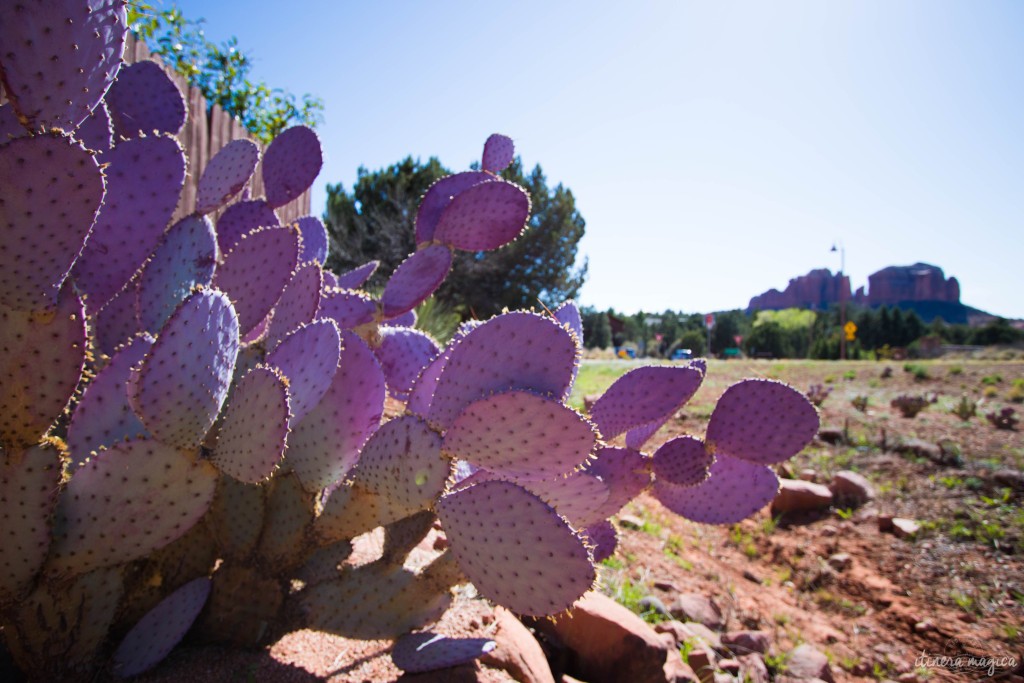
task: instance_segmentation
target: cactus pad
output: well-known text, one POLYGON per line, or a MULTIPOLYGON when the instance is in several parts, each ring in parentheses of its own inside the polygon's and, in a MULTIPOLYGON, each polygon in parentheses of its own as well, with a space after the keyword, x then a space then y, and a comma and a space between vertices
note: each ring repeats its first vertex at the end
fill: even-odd
POLYGON ((453 667, 470 662, 494 650, 497 642, 483 638, 450 638, 427 631, 403 636, 397 640, 391 654, 393 663, 401 670, 411 673, 418 673, 453 667))
POLYGON ((416 379, 410 392, 407 402, 407 410, 415 415, 425 416, 429 410, 432 399, 443 370, 447 363, 452 347, 448 346, 422 370, 416 379))
POLYGON ((690 367, 674 367, 660 366, 637 368, 620 377, 595 403, 590 412, 591 419, 596 423, 603 438, 610 439, 630 429, 672 416, 699 388, 704 375, 690 367))
POLYGON ((384 318, 392 318, 411 310, 428 298, 444 280, 452 266, 452 253, 448 247, 441 245, 431 245, 415 252, 399 265, 387 283, 381 298, 384 318))
POLYGON ((418 319, 415 310, 411 310, 388 320, 388 324, 394 327, 402 327, 411 328, 415 326, 418 319))
POLYGON ((301 563, 306 556, 307 547, 311 541, 311 533, 314 516, 313 494, 303 490, 299 481, 294 475, 278 475, 270 481, 264 524, 257 550, 260 563, 277 573, 301 563))
POLYGON ((30 137, 16 139, 0 147, 0 185, 3 189, 3 200, 0 204, 0 222, 5 248, 0 251, 0 305, 23 310, 37 310, 53 307, 61 286, 79 255, 90 232, 104 195, 104 177, 93 155, 73 139, 53 132, 30 137))
POLYGON ((109 355, 116 353, 118 348, 127 342, 142 330, 136 311, 138 300, 138 281, 134 279, 109 302, 93 317, 94 351, 109 355))
POLYGON ((143 329, 152 333, 158 332, 181 302, 185 299, 196 285, 209 285, 216 267, 217 245, 212 225, 206 217, 191 215, 182 219, 169 228, 139 278, 137 307, 140 323, 143 329))
POLYGON ((464 573, 483 596, 519 614, 534 616, 549 616, 567 609, 594 584, 596 576, 588 551, 578 534, 571 529, 556 511, 535 495, 510 482, 488 481, 445 495, 435 506, 448 538, 451 549, 464 573))
POLYGON ((768 464, 780 462, 798 453, 818 433, 819 419, 817 411, 806 397, 794 389, 778 381, 762 379, 747 379, 734 384, 724 392, 713 411, 707 427, 706 440, 716 453, 723 453, 755 463, 768 464))
POLYGON ((343 347, 340 363, 331 386, 318 405, 294 426, 288 440, 287 461, 309 492, 321 490, 340 480, 356 463, 362 446, 379 425, 385 403, 385 381, 382 369, 373 353, 358 337, 351 333, 342 333, 343 347))
POLYGON ((585 462, 596 442, 597 436, 591 424, 573 410, 556 401, 524 391, 512 391, 477 400, 460 413, 446 433, 444 439, 444 453, 449 457, 465 459, 503 476, 521 481, 550 479, 568 473, 585 462))
POLYGON ((442 213, 450 204, 455 196, 467 189, 481 183, 493 182, 494 178, 490 174, 482 172, 465 172, 448 176, 437 181, 428 189, 420 203, 416 219, 416 244, 423 244, 434 240, 435 232, 442 213))
POLYGON ((355 476, 356 483, 367 490, 384 498, 390 509, 408 515, 428 508, 431 503, 443 490, 451 469, 449 461, 441 457, 441 436, 416 416, 406 415, 394 419, 384 424, 369 438, 362 450, 355 476))
POLYGON ((244 484, 230 477, 219 477, 214 498, 205 522, 219 550, 226 559, 243 560, 255 549, 262 530, 266 505, 265 498, 266 487, 244 484))
POLYGON ((586 542, 592 549, 594 563, 601 562, 613 555, 618 543, 618 535, 615 527, 610 521, 604 520, 582 531, 586 542))
POLYGON ((374 350, 386 377, 388 389, 392 396, 403 401, 407 399, 414 383, 422 371, 440 352, 435 342, 426 334, 418 330, 408 328, 384 326, 379 329, 381 344, 374 350))
POLYGON ((579 350, 571 334, 554 320, 526 312, 514 312, 497 316, 468 332, 453 348, 434 392, 428 416, 431 422, 446 427, 471 403, 494 393, 522 389, 559 399, 565 396, 570 385, 579 350))
POLYGON ((559 477, 538 481, 520 482, 523 487, 539 496, 543 501, 555 508, 576 529, 583 529, 604 519, 603 509, 610 495, 610 487, 597 477, 585 472, 574 472, 568 477, 559 477))
POLYGON ((265 151, 262 167, 262 173, 266 194, 266 203, 273 208, 278 208, 297 198, 308 189, 320 172, 323 162, 320 142, 315 132, 306 126, 296 126, 286 130, 277 136, 265 151))
POLYGON ((48 3, 24 3, 6 2, 0 5, 0 44, 4 45, 0 62, 0 79, 28 128, 34 131, 59 128, 70 131, 78 127, 104 95, 118 73, 124 49, 127 26, 125 3, 118 0, 62 0, 48 3))
POLYGON ((511 138, 500 134, 492 134, 485 142, 482 158, 481 169, 497 174, 512 163, 514 156, 514 144, 511 138))
POLYGON ((300 327, 289 334, 266 358, 267 364, 276 367, 287 380, 293 422, 298 423, 314 407, 318 404, 331 385, 340 359, 340 334, 333 320, 317 320, 300 327))
POLYGON ((101 101, 79 127, 74 134, 77 139, 81 141, 86 148, 101 154, 110 150, 113 144, 113 132, 108 110, 105 103, 101 101))
POLYGON ((210 593, 211 583, 207 577, 200 577, 187 583, 172 593, 141 619, 127 634, 113 655, 113 667, 116 674, 123 677, 134 676, 151 668, 164 659, 187 632, 205 604, 210 593))
POLYGON ((8 103, 0 105, 0 145, 19 137, 24 137, 28 135, 28 131, 23 128, 12 105, 8 103))
POLYGON ((27 312, 6 309, 0 306, 0 432, 0 447, 16 450, 36 444, 68 405, 85 365, 87 339, 83 304, 70 286, 66 286, 61 292, 55 309, 49 311, 27 312))
POLYGON ((585 471, 600 478, 610 489, 608 500, 602 506, 599 512, 601 517, 606 518, 616 514, 624 505, 651 485, 650 461, 635 449, 605 446, 596 452, 596 459, 587 465, 585 471))
POLYGON ((695 486, 708 479, 708 471, 715 458, 706 450, 703 440, 687 435, 674 438, 666 442, 654 453, 652 463, 653 471, 658 479, 679 486, 695 486))
POLYGON ((321 298, 319 317, 333 319, 341 330, 348 330, 373 321, 377 311, 377 304, 369 295, 352 290, 334 289, 328 289, 321 298))
POLYGON ((55 540, 46 571, 52 575, 77 574, 134 560, 166 545, 183 535, 205 514, 213 497, 217 474, 212 466, 204 462, 194 463, 189 456, 168 445, 153 440, 141 440, 122 444, 101 453, 77 469, 58 502, 54 531, 55 540))
POLYGON ((440 216, 434 236, 437 241, 455 248, 468 251, 483 251, 496 249, 512 241, 524 231, 530 212, 530 200, 528 194, 520 187, 511 183, 496 180, 492 182, 479 184, 465 190, 455 197, 440 216))
POLYGON ((323 283, 323 271, 314 263, 307 263, 297 269, 286 286, 279 300, 275 306, 266 336, 266 349, 271 352, 288 333, 305 323, 312 321, 319 308, 323 283))
POLYGON ((326 227, 320 219, 314 216, 306 216, 299 218, 296 222, 302 238, 302 246, 299 260, 303 263, 313 261, 323 266, 327 259, 329 251, 329 242, 326 227))
POLYGON ((583 328, 581 315, 578 307, 575 302, 571 300, 567 300, 554 311, 554 318, 567 327, 576 335, 579 344, 583 346, 583 328))
POLYGON ((75 282, 87 293, 86 306, 91 313, 99 310, 123 287, 157 246, 176 207, 185 177, 185 163, 184 152, 176 140, 169 136, 155 136, 123 141, 99 159, 106 167, 107 190, 103 206, 83 251, 72 272, 75 282))
POLYGON ((107 94, 106 99, 115 134, 122 138, 132 138, 151 134, 155 131, 177 135, 185 122, 186 106, 180 91, 161 66, 154 61, 144 60, 122 68, 117 78, 107 94))
POLYGON ((226 254, 230 252, 238 242, 242 236, 262 227, 272 227, 280 225, 280 221, 276 213, 262 200, 249 200, 237 202, 228 207, 219 218, 216 225, 217 242, 221 253, 226 254))
POLYGON ((47 554, 51 538, 49 520, 56 501, 61 476, 62 460, 60 450, 48 443, 22 452, 0 453, 0 544, 5 550, 0 560, 0 607, 20 599, 41 567, 47 554))
POLYGON ((246 139, 237 139, 231 141, 216 153, 205 168, 197 186, 196 205, 196 212, 202 214, 213 212, 220 208, 243 188, 252 175, 259 159, 259 149, 256 144, 246 139))
POLYGON ((264 575, 254 567, 226 562, 218 567, 212 578, 212 588, 209 599, 194 628, 200 638, 250 648, 263 644, 268 634, 268 627, 278 618, 285 597, 279 580, 264 575))
POLYGON ((86 387, 82 396, 75 408, 67 432, 67 444, 72 457, 72 464, 76 465, 88 458, 90 453, 104 447, 110 447, 127 438, 142 436, 145 428, 129 405, 126 387, 132 368, 140 363, 152 347, 154 339, 147 334, 140 334, 126 343, 96 375, 86 387))
POLYGON ((291 227, 271 227, 258 229, 245 235, 225 257, 214 277, 213 285, 226 293, 231 299, 238 313, 239 325, 244 335, 260 324, 276 303, 294 271, 298 261, 299 239, 297 231, 291 227))
POLYGON ((226 398, 239 348, 238 321, 230 302, 224 294, 209 289, 194 293, 181 304, 161 331, 153 348, 129 380, 128 393, 131 405, 150 433, 162 442, 185 449, 196 447, 213 424, 226 398))
POLYGON ((331 285, 341 289, 359 289, 372 276, 379 266, 379 261, 374 260, 344 273, 336 276, 337 282, 331 285))
POLYGON ((283 457, 290 418, 288 392, 283 376, 272 367, 258 366, 246 374, 235 386, 225 412, 210 459, 219 470, 245 483, 258 483, 269 476, 283 457))
POLYGON ((652 493, 664 506, 676 513, 697 522, 717 524, 730 524, 737 523, 753 514, 773 500, 779 488, 778 479, 772 470, 766 466, 745 461, 719 453, 711 466, 709 478, 699 485, 687 487, 672 484, 660 479, 655 482, 652 493))

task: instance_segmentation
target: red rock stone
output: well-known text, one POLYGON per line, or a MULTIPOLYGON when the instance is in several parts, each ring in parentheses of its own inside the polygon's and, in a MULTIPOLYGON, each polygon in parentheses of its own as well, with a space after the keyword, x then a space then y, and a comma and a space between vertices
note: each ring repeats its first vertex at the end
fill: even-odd
POLYGON ((780 490, 772 504, 772 511, 780 513, 811 511, 826 508, 831 504, 833 499, 832 492, 825 486, 809 482, 797 480, 780 480, 780 490))
POLYGON ((798 678, 818 678, 829 683, 835 683, 826 655, 810 645, 805 643, 791 651, 787 664, 787 674, 798 678))
POLYGON ((769 672, 765 663, 760 654, 752 653, 738 658, 740 665, 740 679, 749 683, 768 683, 770 679, 769 672))
POLYGON ((495 649, 482 657, 481 661, 489 666, 507 671, 518 683, 554 683, 554 678, 547 660, 541 647, 530 631, 513 614, 503 607, 495 607, 496 631, 490 636, 496 643, 495 649))
POLYGON ((876 497, 874 488, 867 478, 858 473, 843 469, 835 474, 829 487, 835 499, 841 501, 860 505, 876 497))
POLYGON ((699 594, 680 594, 670 608, 671 614, 677 618, 699 623, 713 630, 719 630, 724 626, 722 611, 709 597, 699 594))
POLYGON ((721 635, 721 643, 736 655, 743 655, 751 653, 765 654, 770 646, 770 635, 764 631, 733 631, 721 635))

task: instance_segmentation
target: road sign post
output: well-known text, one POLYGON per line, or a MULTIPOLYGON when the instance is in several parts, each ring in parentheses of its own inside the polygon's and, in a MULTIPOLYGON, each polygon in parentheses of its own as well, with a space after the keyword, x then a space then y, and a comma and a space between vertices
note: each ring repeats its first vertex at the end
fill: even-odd
POLYGON ((714 326, 715 322, 715 317, 713 313, 708 313, 705 317, 705 323, 707 331, 707 356, 711 358, 711 331, 714 326))

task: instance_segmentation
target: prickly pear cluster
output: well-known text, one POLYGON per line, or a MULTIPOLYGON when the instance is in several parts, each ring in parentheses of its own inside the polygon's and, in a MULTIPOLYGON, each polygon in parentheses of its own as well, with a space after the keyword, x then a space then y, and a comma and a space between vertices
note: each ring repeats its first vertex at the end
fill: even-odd
MULTIPOLYGON (((730 387, 711 416, 706 438, 679 437, 646 454, 644 444, 698 390, 707 368, 700 360, 684 367, 640 368, 620 378, 584 416, 567 405, 580 360, 582 329, 578 308, 570 301, 549 315, 515 311, 466 326, 444 347, 414 327, 414 309, 434 292, 450 271, 454 250, 483 251, 502 247, 523 232, 531 210, 527 192, 495 175, 514 159, 512 140, 496 134, 485 142, 481 170, 444 177, 424 194, 416 220, 417 249, 395 271, 378 297, 361 290, 376 263, 338 275, 323 270, 329 242, 323 224, 312 215, 284 225, 275 212, 307 189, 320 171, 322 155, 316 133, 300 126, 282 133, 264 152, 245 139, 229 143, 204 166, 189 214, 170 225, 190 165, 175 137, 186 116, 181 93, 154 62, 123 66, 125 4, 116 0, 61 0, 45 8, 8 2, 0 11, 0 78, 11 101, 0 109, 0 431, 0 632, 16 664, 37 680, 88 677, 105 661, 118 676, 136 675, 158 663, 190 629, 201 640, 256 645, 278 634, 286 621, 359 638, 397 638, 431 624, 449 607, 452 586, 471 581, 482 595, 523 615, 548 616, 569 608, 595 581, 594 562, 614 551, 615 531, 606 520, 647 489, 667 507, 698 522, 731 523, 751 514, 770 501, 779 484, 769 466, 795 454, 816 433, 818 414, 802 395, 777 382, 752 380, 730 387), (439 523, 450 548, 420 571, 404 566, 408 553, 439 523), (361 566, 347 566, 352 538, 380 527, 386 530, 382 556, 361 566), (259 169, 266 196, 235 201, 259 169), (402 406, 384 419, 387 398, 402 406)), ((412 671, 450 664, 487 652, 488 642, 445 641, 426 633, 399 640, 394 659, 412 671)))

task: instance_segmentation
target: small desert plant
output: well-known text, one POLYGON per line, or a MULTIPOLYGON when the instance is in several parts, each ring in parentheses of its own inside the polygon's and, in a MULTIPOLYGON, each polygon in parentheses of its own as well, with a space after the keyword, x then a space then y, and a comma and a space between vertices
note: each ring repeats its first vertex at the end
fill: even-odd
POLYGON ((998 389, 994 386, 989 385, 985 387, 982 393, 983 397, 988 398, 994 398, 999 395, 998 389))
POLYGON ((1015 415, 1016 411, 1011 407, 1006 407, 998 412, 994 412, 986 414, 986 418, 992 425, 998 429, 1015 430, 1020 419, 1015 415))
POLYGON ((869 402, 868 396, 862 395, 858 395, 851 399, 851 404, 854 408, 860 412, 865 413, 867 409, 869 402))
POLYGON ((981 384, 988 386, 993 386, 997 384, 1002 383, 1003 379, 1001 375, 997 373, 998 374, 987 375, 981 378, 981 384))
POLYGON ((809 387, 807 394, 808 399, 816 406, 820 407, 828 397, 832 391, 831 387, 827 387, 821 384, 814 384, 809 387))
POLYGON ((963 372, 962 366, 954 365, 949 368, 949 374, 955 376, 961 375, 963 372))
POLYGON ((918 395, 900 395, 891 401, 891 406, 899 410, 902 416, 906 418, 914 418, 920 412, 929 405, 930 401, 926 397, 918 395))
POLYGON ((880 377, 882 379, 887 379, 892 377, 893 371, 891 367, 887 366, 881 371, 880 377))
POLYGON ((928 379, 929 375, 927 369, 923 365, 908 363, 903 366, 904 371, 912 374, 915 380, 922 381, 928 379))
POLYGON ((1012 402, 1017 403, 1024 403, 1024 378, 1013 379, 1011 388, 1006 397, 1012 402))
POLYGON ((847 370, 843 375, 843 379, 847 381, 852 381, 856 379, 856 372, 853 370, 847 370))
POLYGON ((950 412, 965 422, 969 421, 973 417, 977 416, 977 402, 965 395, 961 396, 960 400, 953 408, 950 412))

